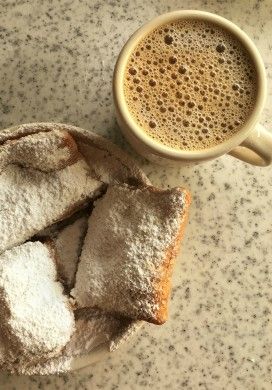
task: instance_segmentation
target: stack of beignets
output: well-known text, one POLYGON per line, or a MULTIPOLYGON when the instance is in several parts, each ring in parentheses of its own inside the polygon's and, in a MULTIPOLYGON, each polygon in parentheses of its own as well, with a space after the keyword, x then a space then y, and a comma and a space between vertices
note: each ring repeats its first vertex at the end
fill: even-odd
POLYGON ((145 321, 160 325, 166 321, 173 265, 180 243, 187 217, 187 212, 190 201, 188 192, 180 188, 162 190, 128 179, 128 183, 107 183, 102 181, 79 150, 77 142, 70 133, 59 128, 6 138, 0 146, 0 338, 0 365, 11 372, 28 374, 61 372, 72 368, 72 361, 75 356, 89 353, 93 348, 107 340, 111 341, 109 348, 113 350, 145 321))

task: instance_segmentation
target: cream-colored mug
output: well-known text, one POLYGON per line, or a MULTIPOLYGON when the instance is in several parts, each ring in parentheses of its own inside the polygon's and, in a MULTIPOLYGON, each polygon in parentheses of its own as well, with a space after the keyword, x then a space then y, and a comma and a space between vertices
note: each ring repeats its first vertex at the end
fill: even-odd
POLYGON ((254 165, 265 166, 272 164, 272 134, 266 130, 258 123, 265 101, 267 84, 264 65, 260 55, 254 44, 246 34, 238 27, 227 19, 214 14, 196 10, 181 10, 165 14, 157 17, 137 30, 130 38, 121 51, 116 63, 113 79, 113 93, 117 119, 119 125, 124 135, 135 150, 144 157, 154 162, 169 165, 198 163, 213 159, 227 153, 239 159, 254 165), (182 19, 189 19, 191 18, 211 22, 218 25, 231 32, 243 45, 251 57, 256 68, 257 74, 257 91, 256 102, 251 114, 245 123, 232 137, 217 145, 206 149, 200 150, 184 151, 171 148, 156 141, 145 133, 137 124, 132 117, 127 106, 124 94, 124 76, 128 60, 132 52, 137 45, 149 32, 162 25, 182 19))

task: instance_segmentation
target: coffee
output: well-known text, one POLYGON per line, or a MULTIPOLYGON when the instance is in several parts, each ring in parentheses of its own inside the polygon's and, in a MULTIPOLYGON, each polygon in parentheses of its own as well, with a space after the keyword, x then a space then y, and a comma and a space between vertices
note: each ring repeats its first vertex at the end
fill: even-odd
POLYGON ((190 19, 177 21, 161 26, 145 36, 135 48, 129 58, 124 78, 124 93, 127 106, 134 120, 153 139, 172 148, 179 150, 199 150, 209 148, 223 142, 232 136, 245 124, 253 109, 256 101, 257 87, 257 75, 253 61, 242 43, 229 32, 215 24, 204 21, 190 19))

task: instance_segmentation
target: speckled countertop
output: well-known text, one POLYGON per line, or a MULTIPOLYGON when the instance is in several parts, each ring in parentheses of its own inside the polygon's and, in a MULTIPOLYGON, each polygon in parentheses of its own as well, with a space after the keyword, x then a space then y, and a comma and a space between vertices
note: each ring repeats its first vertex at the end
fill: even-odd
MULTIPOLYGON (((272 179, 271 168, 255 168, 226 156, 212 162, 196 167, 167 170, 139 161, 155 184, 164 186, 183 184, 191 190, 193 197, 189 224, 183 246, 182 255, 175 270, 170 319, 166 325, 159 327, 148 325, 125 347, 106 360, 79 372, 59 377, 14 377, 0 374, 0 389, 66 389, 121 389, 244 389, 272 389, 272 191, 272 179)), ((179 8, 194 8, 216 12, 234 21, 253 38, 265 61, 269 83, 272 78, 272 0, 255 1, 245 0, 212 1, 204 0, 162 1, 44 0, 6 0, 0 2, 0 64, 0 127, 31 121, 54 121, 71 123, 101 133, 128 150, 115 123, 111 92, 111 80, 114 63, 121 46, 136 28, 155 15, 179 8)), ((269 95, 261 122, 271 127, 272 95, 269 95)))

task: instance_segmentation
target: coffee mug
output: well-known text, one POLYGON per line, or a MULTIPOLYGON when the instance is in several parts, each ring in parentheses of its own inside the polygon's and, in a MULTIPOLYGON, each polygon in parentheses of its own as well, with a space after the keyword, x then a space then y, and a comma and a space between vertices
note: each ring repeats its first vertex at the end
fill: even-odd
POLYGON ((165 14, 157 17, 137 30, 130 38, 124 46, 120 53, 116 63, 113 78, 113 94, 116 111, 117 121, 124 135, 134 149, 142 156, 153 162, 164 165, 176 165, 184 164, 199 163, 216 158, 227 153, 241 160, 254 165, 261 166, 269 166, 272 162, 272 134, 265 129, 262 125, 258 123, 265 101, 267 85, 264 65, 261 57, 257 49, 254 44, 246 34, 238 27, 227 19, 211 13, 195 10, 182 10, 165 14), (135 122, 127 106, 124 93, 124 77, 129 57, 140 41, 149 33, 155 29, 168 23, 187 19, 191 19, 210 22, 230 32, 237 40, 241 42, 249 55, 256 69, 257 79, 257 90, 255 103, 252 111, 244 125, 234 134, 228 139, 216 145, 206 149, 196 150, 178 150, 158 142, 145 133, 143 129, 135 122))

